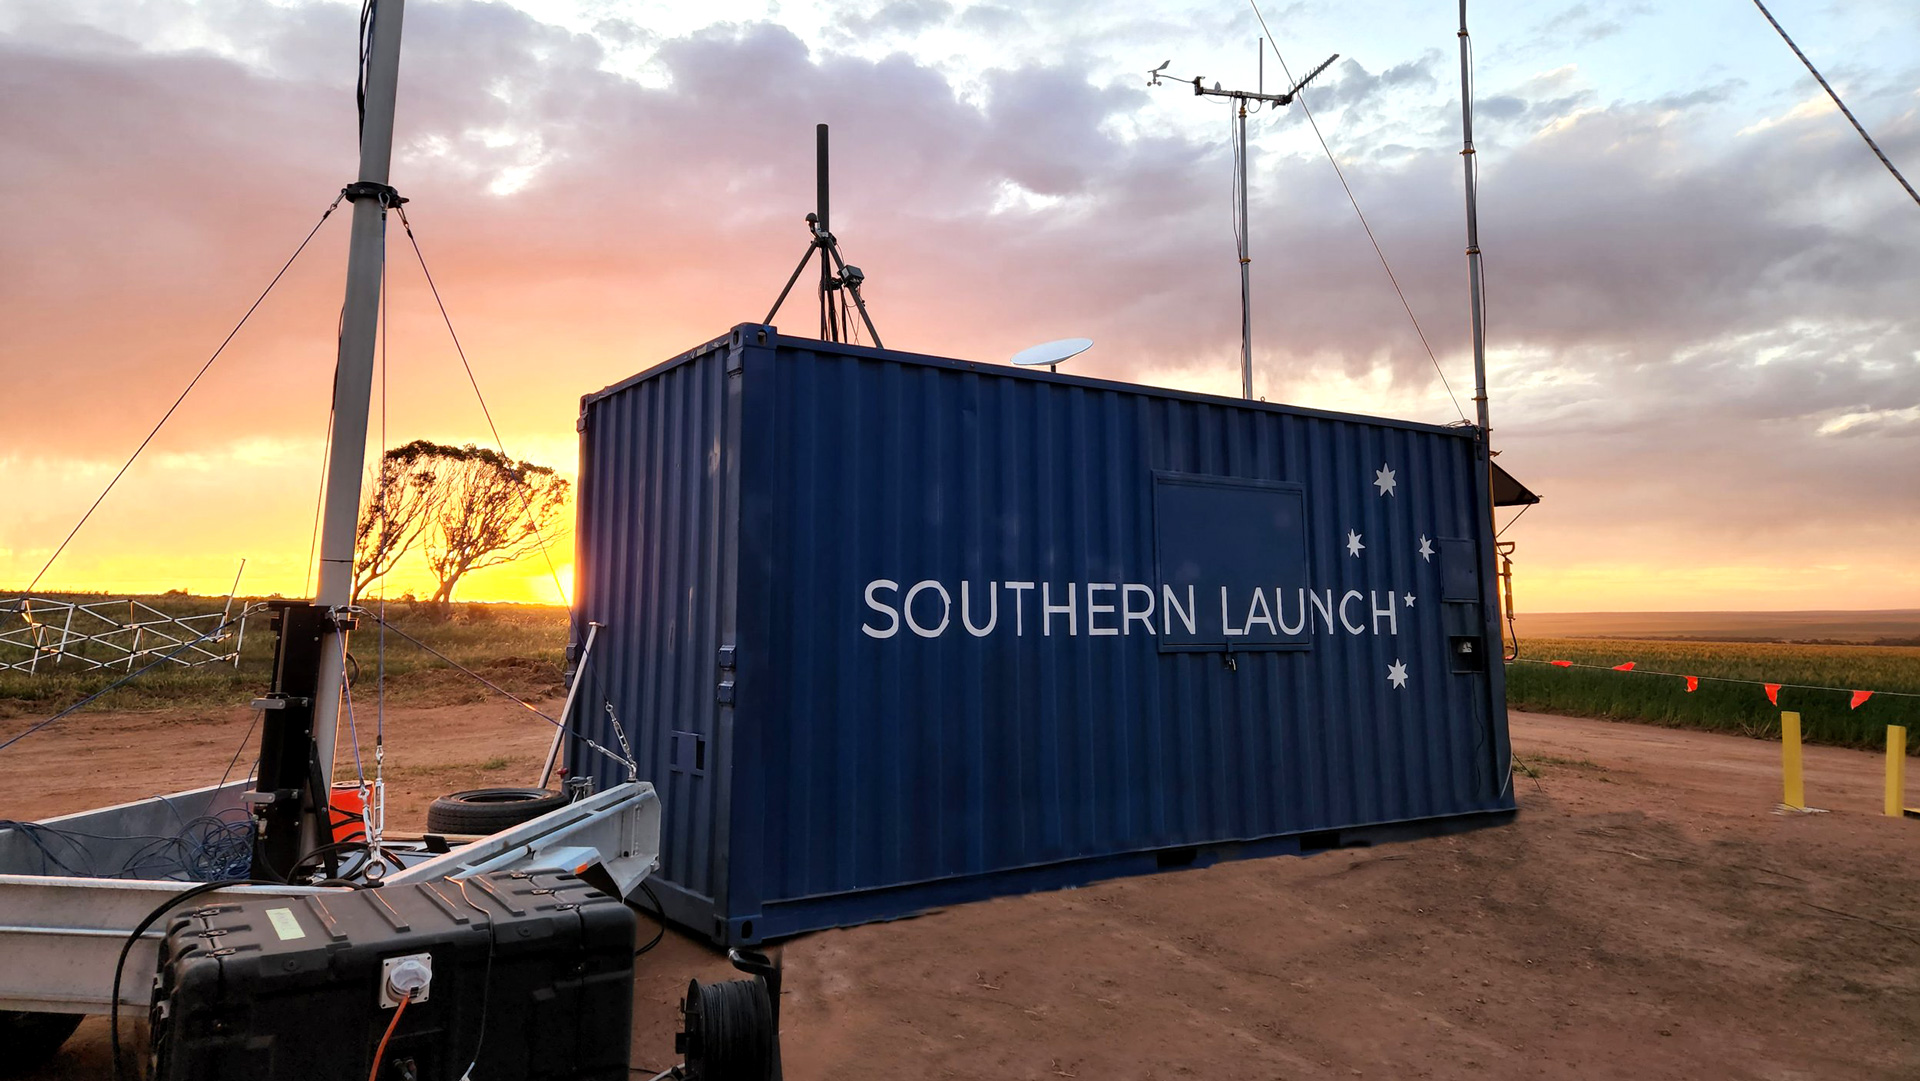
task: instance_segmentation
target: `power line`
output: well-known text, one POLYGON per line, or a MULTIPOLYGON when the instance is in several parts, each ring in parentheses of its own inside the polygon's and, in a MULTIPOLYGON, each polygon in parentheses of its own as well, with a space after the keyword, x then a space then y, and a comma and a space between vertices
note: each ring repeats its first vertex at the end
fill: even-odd
MULTIPOLYGON (((1430 343, 1418 321, 1371 227, 1359 205, 1339 163, 1333 154, 1304 98, 1304 93, 1299 93, 1296 99, 1337 176, 1390 282, 1462 421, 1467 422, 1466 414, 1458 401, 1430 343)), ((1268 44, 1273 50, 1285 76, 1291 82, 1290 71, 1255 0, 1248 1, 1261 26, 1268 44)))
POLYGON ((65 537, 24 591, 31 593, 84 525, 180 406, 292 265, 344 197, 344 193, 335 198, 300 244, 189 382, 184 389, 65 537))
POLYGON ((1754 0, 1756 6, 1820 85, 1886 168, 1916 203, 1920 205, 1920 193, 1908 182, 1827 81, 1760 0, 1754 0))

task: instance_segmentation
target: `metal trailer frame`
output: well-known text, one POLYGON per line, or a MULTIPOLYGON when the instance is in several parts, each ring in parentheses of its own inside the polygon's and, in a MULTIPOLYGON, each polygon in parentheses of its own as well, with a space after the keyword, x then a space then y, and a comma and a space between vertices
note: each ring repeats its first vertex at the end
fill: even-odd
MULTIPOLYGON (((198 884, 189 881, 0 873, 0 1010, 55 1013, 106 1013, 112 1008, 113 973, 120 951, 137 925, 170 897, 198 884)), ((628 782, 589 796, 524 823, 435 855, 418 845, 395 849, 403 868, 387 876, 386 882, 418 882, 444 877, 459 879, 498 870, 554 870, 579 874, 627 898, 658 865, 660 802, 651 783, 628 782)), ((130 838, 175 830, 189 818, 243 807, 252 782, 243 780, 44 820, 44 826, 96 835, 102 860, 123 859, 140 844, 130 838)), ((128 957, 120 983, 120 1006, 144 1009, 150 996, 162 926, 155 924, 128 957)), ((200 895, 203 904, 345 892, 346 887, 241 885, 200 895)), ((16 830, 0 830, 0 872, 39 858, 39 852, 16 830)))

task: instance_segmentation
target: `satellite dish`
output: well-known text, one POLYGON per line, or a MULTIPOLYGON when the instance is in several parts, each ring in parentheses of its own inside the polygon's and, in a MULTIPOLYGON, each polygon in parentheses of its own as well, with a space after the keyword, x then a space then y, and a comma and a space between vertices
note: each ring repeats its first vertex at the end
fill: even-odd
POLYGON ((1094 344, 1090 338, 1069 338, 1044 343, 1030 347, 1014 355, 1010 360, 1013 365, 1025 367, 1054 366, 1084 352, 1094 344))

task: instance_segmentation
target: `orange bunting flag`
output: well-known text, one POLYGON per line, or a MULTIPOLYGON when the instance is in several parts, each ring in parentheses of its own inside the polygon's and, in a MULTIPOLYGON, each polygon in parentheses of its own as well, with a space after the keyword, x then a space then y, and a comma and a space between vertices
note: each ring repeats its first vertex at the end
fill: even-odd
POLYGON ((1698 690, 1699 681, 1697 677, 1690 676, 1686 676, 1687 692, 1692 693, 1698 690))
POLYGON ((1770 702, 1775 705, 1778 705, 1778 694, 1781 688, 1781 684, 1775 683, 1767 683, 1763 685, 1770 702))
POLYGON ((1852 696, 1850 705, 1850 709, 1857 709, 1868 700, 1875 693, 1871 691, 1861 691, 1857 690, 1852 692, 1852 696))
POLYGON ((1571 667, 1573 663, 1569 660, 1552 660, 1548 662, 1553 666, 1566 667, 1571 667))
POLYGON ((1619 665, 1613 666, 1613 670, 1620 671, 1632 671, 1635 666, 1635 662, 1629 661, 1619 665))

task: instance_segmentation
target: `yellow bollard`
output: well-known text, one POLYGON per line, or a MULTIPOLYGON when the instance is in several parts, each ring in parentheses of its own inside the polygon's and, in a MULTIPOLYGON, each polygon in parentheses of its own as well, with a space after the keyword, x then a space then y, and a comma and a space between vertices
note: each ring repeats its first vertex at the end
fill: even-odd
POLYGON ((1884 814, 1891 817, 1904 817, 1904 783, 1907 729, 1902 726, 1887 726, 1884 814))
POLYGON ((1782 712, 1781 717, 1783 774, 1784 778, 1784 806, 1796 810, 1806 810, 1803 781, 1801 735, 1801 716, 1796 712, 1782 712))

